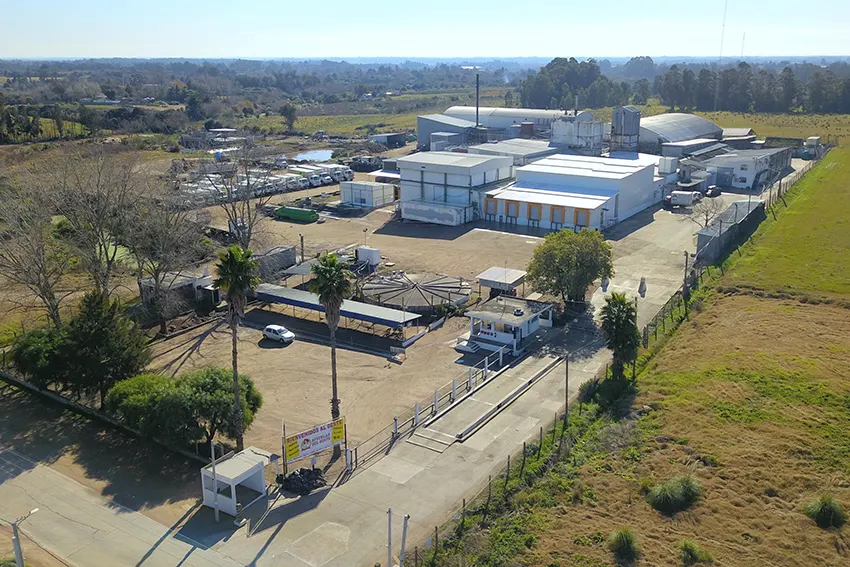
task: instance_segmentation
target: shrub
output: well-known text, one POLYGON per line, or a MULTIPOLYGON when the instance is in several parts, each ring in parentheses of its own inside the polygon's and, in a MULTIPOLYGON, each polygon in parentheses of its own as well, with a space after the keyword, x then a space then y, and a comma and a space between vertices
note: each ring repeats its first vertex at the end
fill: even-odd
POLYGON ((59 377, 63 369, 59 355, 59 351, 62 340, 62 332, 52 328, 31 330, 16 340, 11 351, 11 358, 17 370, 33 383, 41 387, 45 387, 52 383, 62 381, 59 377))
POLYGON ((639 554, 635 534, 628 528, 621 528, 614 531, 609 535, 608 542, 608 547, 617 559, 629 561, 637 558, 639 554))
POLYGON ((699 484, 691 476, 681 476, 673 478, 662 484, 652 487, 647 496, 647 500, 655 509, 664 514, 671 515, 688 508, 700 499, 702 490, 699 484))
POLYGON ((831 495, 824 494, 817 499, 810 501, 805 508, 805 512, 808 517, 815 521, 818 526, 822 528, 828 528, 832 527, 839 528, 846 522, 847 516, 845 511, 839 502, 834 499, 831 495))
POLYGON ((684 540, 679 543, 679 548, 681 555, 683 565, 687 567, 702 563, 711 563, 713 559, 710 553, 704 550, 697 544, 693 541, 689 540, 684 540))

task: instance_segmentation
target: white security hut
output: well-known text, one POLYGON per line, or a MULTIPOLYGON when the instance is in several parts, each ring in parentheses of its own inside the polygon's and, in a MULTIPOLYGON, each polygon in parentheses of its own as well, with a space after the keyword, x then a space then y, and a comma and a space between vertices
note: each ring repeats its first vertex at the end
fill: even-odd
POLYGON ((235 517, 237 513, 237 504, 241 504, 242 510, 267 496, 264 473, 265 467, 279 458, 271 453, 255 447, 249 447, 244 450, 216 462, 214 474, 212 462, 201 469, 201 476, 204 505, 213 508, 217 505, 220 511, 235 517))
POLYGON ((513 355, 518 355, 528 339, 542 327, 547 328, 552 327, 552 314, 553 304, 549 303, 524 299, 503 295, 487 300, 465 314, 470 320, 469 337, 464 341, 459 341, 455 347, 457 351, 474 353, 480 350, 495 351, 507 347, 513 355))

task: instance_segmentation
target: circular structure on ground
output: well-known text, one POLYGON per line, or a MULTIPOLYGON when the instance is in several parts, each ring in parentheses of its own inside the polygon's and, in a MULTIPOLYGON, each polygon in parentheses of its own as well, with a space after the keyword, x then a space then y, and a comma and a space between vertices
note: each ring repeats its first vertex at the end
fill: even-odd
POLYGON ((408 274, 402 271, 396 271, 389 273, 372 275, 362 285, 363 297, 371 303, 391 308, 419 313, 436 313, 442 305, 461 306, 469 300, 471 289, 469 283, 461 279, 441 274, 426 273, 422 274, 408 274))

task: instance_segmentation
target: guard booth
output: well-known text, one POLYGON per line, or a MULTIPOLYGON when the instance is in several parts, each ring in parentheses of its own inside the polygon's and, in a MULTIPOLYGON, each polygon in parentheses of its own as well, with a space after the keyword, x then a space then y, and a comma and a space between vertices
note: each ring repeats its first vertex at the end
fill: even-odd
POLYGON ((215 473, 212 462, 201 469, 203 504, 212 508, 218 507, 219 511, 236 517, 238 503, 243 510, 267 496, 264 472, 266 466, 273 462, 277 463, 278 456, 253 446, 238 453, 226 455, 215 463, 215 473))
POLYGON ((524 282, 527 272, 515 269, 510 269, 506 267, 491 267, 478 275, 480 296, 482 286, 490 289, 489 299, 501 295, 506 295, 517 296, 516 289, 522 284, 522 295, 524 295, 524 282))

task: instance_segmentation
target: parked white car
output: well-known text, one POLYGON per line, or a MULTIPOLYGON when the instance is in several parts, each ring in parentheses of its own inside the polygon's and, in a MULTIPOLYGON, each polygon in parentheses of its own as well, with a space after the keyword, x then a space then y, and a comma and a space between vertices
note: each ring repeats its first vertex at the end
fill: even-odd
POLYGON ((284 327, 279 325, 269 325, 264 328, 263 333, 264 338, 278 341, 282 343, 291 343, 295 338, 295 334, 284 327))

